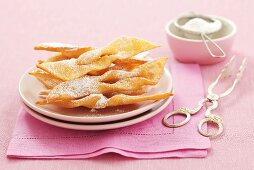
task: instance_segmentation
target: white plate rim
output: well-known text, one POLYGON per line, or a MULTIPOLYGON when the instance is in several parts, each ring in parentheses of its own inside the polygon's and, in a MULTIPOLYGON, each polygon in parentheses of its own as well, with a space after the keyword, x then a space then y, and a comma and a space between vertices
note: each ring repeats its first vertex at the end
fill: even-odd
POLYGON ((171 97, 165 100, 164 103, 155 110, 148 113, 144 115, 137 118, 131 119, 126 121, 118 122, 110 124, 90 125, 86 124, 74 124, 58 121, 53 119, 47 118, 39 113, 33 110, 24 104, 24 108, 30 115, 39 120, 45 123, 55 126, 68 129, 79 130, 92 130, 90 131, 97 130, 104 130, 115 129, 128 126, 139 123, 148 119, 156 115, 166 108, 172 100, 173 98, 173 96, 171 96, 171 97))
MULTIPOLYGON (((21 90, 21 87, 22 81, 24 78, 32 68, 35 68, 33 67, 29 69, 21 76, 19 83, 19 92, 21 100, 28 106, 34 110, 35 111, 46 116, 61 120, 75 122, 93 123, 104 122, 114 121, 124 119, 135 116, 146 111, 151 109, 152 108, 157 106, 163 102, 163 100, 156 101, 141 108, 127 112, 119 114, 113 115, 109 115, 102 117, 75 117, 66 115, 58 114, 55 113, 47 110, 41 109, 34 104, 29 101, 23 94, 21 90)), ((167 91, 172 91, 173 87, 172 76, 169 70, 165 68, 164 67, 164 72, 169 79, 169 85, 167 91)))

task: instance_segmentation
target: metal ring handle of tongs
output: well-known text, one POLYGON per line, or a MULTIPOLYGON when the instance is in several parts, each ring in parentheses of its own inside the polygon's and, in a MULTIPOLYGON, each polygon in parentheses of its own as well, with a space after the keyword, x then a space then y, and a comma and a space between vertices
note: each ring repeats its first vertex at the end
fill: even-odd
POLYGON ((208 117, 203 119, 199 122, 198 126, 198 130, 200 134, 206 137, 215 137, 219 135, 223 132, 223 125, 220 119, 214 119, 212 118, 208 117), (207 122, 211 122, 217 125, 217 129, 218 127, 217 131, 210 133, 212 132, 208 132, 208 130, 203 130, 202 127, 205 123, 209 123, 207 122))
POLYGON ((191 117, 191 115, 196 114, 198 112, 199 112, 206 102, 210 102, 209 101, 207 98, 203 98, 205 99, 200 100, 197 107, 193 109, 187 108, 180 108, 174 111, 170 112, 164 116, 163 120, 162 120, 164 125, 170 128, 175 128, 180 127, 184 125, 189 122, 189 121, 191 117), (187 117, 182 121, 178 123, 170 123, 169 124, 168 119, 173 116, 176 115, 183 115, 187 117))
POLYGON ((184 125, 189 122, 189 121, 191 117, 190 113, 189 113, 184 109, 186 108, 180 108, 180 109, 173 111, 165 115, 163 119, 163 124, 168 127, 171 128, 175 128, 180 127, 184 125), (168 120, 171 116, 175 116, 173 115, 184 115, 187 117, 184 120, 178 123, 169 123, 168 120))
MULTIPOLYGON (((218 107, 218 101, 216 101, 220 98, 214 98, 214 100, 210 99, 209 98, 211 105, 207 107, 207 109, 205 113, 205 118, 200 121, 198 125, 198 130, 200 134, 206 137, 215 137, 219 135, 223 132, 223 126, 221 118, 217 115, 212 113, 211 112, 218 107), (210 132, 207 130, 204 131, 202 128, 203 124, 210 122, 217 125, 217 131, 210 132)), ((209 96, 212 94, 207 95, 209 96)), ((216 96, 218 95, 213 94, 216 96)))

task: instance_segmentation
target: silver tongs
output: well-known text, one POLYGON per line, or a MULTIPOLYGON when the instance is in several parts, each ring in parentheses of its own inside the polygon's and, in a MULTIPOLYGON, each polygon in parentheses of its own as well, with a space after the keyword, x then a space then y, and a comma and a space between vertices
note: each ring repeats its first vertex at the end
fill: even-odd
POLYGON ((197 113, 201 110, 201 108, 207 104, 209 104, 205 112, 205 118, 200 121, 198 125, 198 130, 201 135, 208 137, 215 137, 219 135, 223 132, 223 126, 221 117, 216 114, 213 114, 212 111, 218 107, 218 103, 219 99, 226 96, 230 94, 241 79, 242 76, 247 64, 247 62, 246 58, 243 59, 235 78, 235 79, 231 87, 219 94, 217 94, 213 91, 216 86, 219 82, 221 80, 229 76, 230 74, 231 68, 236 57, 232 57, 230 60, 224 67, 218 76, 216 80, 209 85, 208 89, 208 93, 206 97, 198 102, 198 106, 194 109, 190 108, 180 108, 165 115, 163 119, 163 121, 164 125, 171 128, 175 128, 180 127, 184 125, 190 121, 191 116, 197 113), (209 123, 207 122, 211 122, 217 125, 217 131, 213 132, 213 133, 206 131, 203 130, 202 127, 205 123, 209 123), (169 123, 168 120, 172 115, 185 115, 186 117, 182 122, 178 123, 169 123))

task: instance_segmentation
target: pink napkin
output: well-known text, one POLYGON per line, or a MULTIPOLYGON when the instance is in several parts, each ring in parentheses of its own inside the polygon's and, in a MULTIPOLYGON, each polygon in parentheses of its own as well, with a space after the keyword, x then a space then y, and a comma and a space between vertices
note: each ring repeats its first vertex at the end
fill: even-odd
MULTIPOLYGON (((24 158, 71 159, 78 159, 94 157, 106 153, 112 152, 120 154, 127 157, 140 158, 152 158, 175 157, 203 157, 207 156, 207 150, 210 146, 209 139, 202 136, 197 132, 197 124, 204 116, 202 112, 192 117, 191 122, 185 126, 177 129, 172 129, 165 127, 162 123, 163 116, 174 108, 185 106, 195 106, 198 100, 204 97, 202 80, 199 65, 190 65, 176 64, 171 66, 174 84, 175 97, 169 106, 156 116, 150 119, 132 126, 112 130, 98 131, 82 131, 59 128, 42 122, 32 117, 22 109, 20 112, 17 122, 7 153, 8 157, 24 158)), ((174 120, 178 119, 175 115, 174 120)))

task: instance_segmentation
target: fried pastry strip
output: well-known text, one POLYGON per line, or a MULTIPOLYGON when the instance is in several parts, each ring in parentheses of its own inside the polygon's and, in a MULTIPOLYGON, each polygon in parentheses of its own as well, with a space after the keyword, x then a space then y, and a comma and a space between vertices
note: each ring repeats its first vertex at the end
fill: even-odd
POLYGON ((157 84, 160 78, 163 71, 164 65, 167 59, 168 58, 158 58, 158 59, 148 62, 138 67, 130 72, 126 71, 118 70, 111 70, 100 76, 87 76, 77 79, 70 81, 64 82, 58 85, 49 93, 48 100, 59 100, 74 99, 86 96, 92 94, 99 94, 99 93, 103 94, 117 92, 122 92, 130 90, 137 90, 145 85, 153 85, 157 84))
MULTIPOLYGON (((108 71, 102 75, 98 76, 95 77, 97 81, 104 82, 108 82, 110 83, 118 81, 121 79, 135 77, 143 77, 151 80, 155 82, 158 82, 163 71, 163 67, 166 61, 166 58, 159 58, 155 60, 154 60, 138 66, 138 67, 131 71, 117 70, 112 70, 108 71)), ((63 82, 65 81, 55 77, 49 73, 37 68, 38 69, 36 69, 29 73, 34 76, 42 82, 46 87, 50 89, 63 82)))
MULTIPOLYGON (((131 57, 137 54, 150 49, 157 47, 149 42, 137 38, 121 37, 110 44, 105 48, 103 50, 97 49, 92 50, 87 52, 83 54, 77 59, 65 60, 54 62, 49 62, 38 64, 37 67, 41 69, 50 73, 56 77, 65 81, 75 79, 85 75, 90 72, 95 71, 102 70, 108 68, 112 63, 118 59, 123 59, 131 57), (105 55, 109 53, 111 55, 105 55)), ((72 47, 61 47, 57 46, 57 48, 50 47, 46 46, 42 48, 37 47, 36 49, 45 49, 58 51, 64 51, 62 50, 68 51, 72 47)))
POLYGON ((97 76, 99 76, 110 70, 119 70, 130 71, 143 64, 147 62, 146 60, 140 60, 131 58, 129 59, 123 59, 114 61, 112 66, 109 67, 105 69, 96 71, 92 71, 88 73, 88 75, 97 76))
POLYGON ((36 50, 42 50, 54 52, 66 52, 67 56, 71 56, 72 55, 68 55, 68 53, 69 51, 69 54, 78 53, 83 53, 90 50, 94 49, 94 47, 82 46, 75 46, 70 44, 58 43, 42 43, 37 45, 33 48, 36 50))
POLYGON ((158 100, 165 99, 171 96, 173 94, 169 93, 162 93, 160 94, 151 95, 145 96, 131 96, 123 94, 121 94, 115 95, 109 98, 107 98, 101 94, 92 94, 83 98, 76 100, 63 101, 59 100, 57 101, 49 102, 46 100, 41 100, 36 103, 40 105, 50 104, 54 104, 62 107, 69 108, 73 108, 81 106, 90 108, 94 108, 98 109, 115 106, 125 105, 132 104, 144 101, 151 100, 158 100))
POLYGON ((69 100, 81 98, 87 96, 91 94, 103 94, 118 93, 122 93, 135 90, 138 90, 147 85, 154 85, 158 82, 154 82, 148 79, 140 77, 129 78, 123 79, 112 84, 100 82, 96 78, 87 76, 81 78, 66 82, 61 83, 53 88, 49 93, 46 99, 50 102, 60 100, 69 100))
POLYGON ((63 82, 63 81, 57 78, 56 78, 50 74, 40 69, 37 68, 28 73, 31 75, 35 76, 46 88, 51 89, 57 85, 63 82))
POLYGON ((77 59, 64 60, 55 62, 49 62, 38 64, 37 67, 53 75, 53 76, 65 81, 67 81, 75 79, 81 77, 85 75, 89 72, 98 70, 102 70, 109 67, 110 66, 112 62, 116 60, 116 57, 112 56, 104 56, 97 61, 91 64, 85 65, 78 65, 77 63, 77 59))
POLYGON ((159 47, 147 41, 141 39, 130 37, 123 36, 114 40, 104 48, 100 48, 86 52, 79 57, 77 62, 79 65, 88 64, 89 64, 97 60, 104 55, 113 55, 120 59, 130 58, 142 52, 150 50, 154 48, 159 47))
POLYGON ((55 43, 42 43, 37 45, 33 48, 36 50, 43 50, 55 52, 57 52, 59 53, 51 57, 44 61, 45 62, 52 62, 64 60, 72 58, 77 58, 82 54, 88 51, 96 49, 94 47, 80 46, 74 46, 69 44, 55 43))
POLYGON ((112 70, 108 71, 102 75, 98 77, 99 81, 104 82, 115 82, 119 80, 124 78, 137 77, 142 77, 146 78, 155 82, 158 82, 160 78, 164 68, 165 63, 167 59, 168 58, 160 58, 153 60, 139 66, 133 70, 129 72, 130 71, 118 70, 112 70))
POLYGON ((40 64, 46 62, 54 62, 64 60, 66 60, 70 58, 66 56, 61 53, 58 53, 50 57, 45 60, 39 60, 38 63, 40 64))

